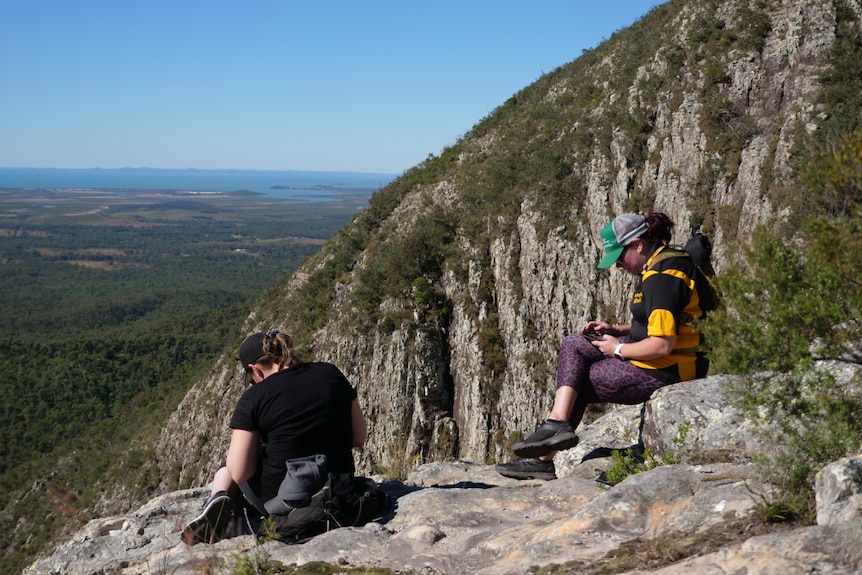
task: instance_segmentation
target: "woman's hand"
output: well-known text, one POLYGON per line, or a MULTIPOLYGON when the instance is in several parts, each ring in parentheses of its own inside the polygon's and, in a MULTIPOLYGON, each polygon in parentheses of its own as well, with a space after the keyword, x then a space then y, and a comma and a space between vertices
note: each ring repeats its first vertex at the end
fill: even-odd
POLYGON ((596 333, 601 334, 609 333, 609 334, 613 332, 612 326, 606 322, 596 321, 594 320, 589 322, 582 328, 581 333, 584 334, 596 333))
POLYGON ((612 357, 617 345, 619 345, 620 341, 619 339, 610 335, 603 335, 601 339, 593 340, 591 343, 601 351, 605 356, 612 357))
POLYGON ((605 322, 592 320, 583 327, 581 331, 582 334, 605 334, 618 337, 629 334, 631 328, 630 324, 615 326, 605 322))

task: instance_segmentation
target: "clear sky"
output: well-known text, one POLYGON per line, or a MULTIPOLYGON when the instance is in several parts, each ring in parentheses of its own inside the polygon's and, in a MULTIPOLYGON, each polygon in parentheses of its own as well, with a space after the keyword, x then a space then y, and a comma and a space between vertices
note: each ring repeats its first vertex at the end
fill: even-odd
POLYGON ((14 0, 3 5, 0 44, 0 167, 112 168, 127 167, 276 170, 352 171, 399 174, 453 143, 513 94, 639 19, 660 1, 648 0, 190 0, 14 0))

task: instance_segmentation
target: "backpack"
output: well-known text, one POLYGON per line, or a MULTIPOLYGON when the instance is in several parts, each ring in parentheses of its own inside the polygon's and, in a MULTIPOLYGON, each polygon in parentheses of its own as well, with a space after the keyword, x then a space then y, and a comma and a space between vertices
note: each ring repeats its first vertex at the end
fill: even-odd
POLYGON ((710 312, 722 308, 721 297, 715 281, 715 273, 712 265, 711 258, 713 248, 709 238, 700 232, 695 232, 683 247, 675 246, 670 246, 661 252, 652 263, 650 269, 654 268, 657 263, 666 259, 686 254, 690 257, 696 268, 695 279, 695 288, 698 294, 702 314, 701 318, 691 318, 695 321, 704 317, 710 312))
POLYGON ((278 495, 266 502, 265 507, 275 524, 275 538, 286 543, 301 543, 317 535, 342 526, 360 526, 381 516, 390 501, 373 480, 363 477, 355 477, 351 474, 332 474, 327 472, 325 455, 316 455, 287 461, 287 474, 279 489, 278 495))
MULTIPOLYGON (((723 307, 719 291, 715 282, 715 273, 711 261, 712 245, 709 239, 700 232, 695 232, 683 247, 671 246, 662 251, 652 263, 650 270, 659 262, 665 259, 688 254, 695 266, 695 288, 698 295, 700 308, 703 315, 699 318, 685 317, 687 322, 694 324, 708 315, 708 313, 723 307)), ((696 353, 695 367, 696 373, 696 379, 706 377, 709 369, 709 360, 704 350, 700 348, 696 353)), ((704 342, 701 338, 701 348, 704 342)))
POLYGON ((695 284, 699 297, 701 310, 706 314, 712 311, 722 308, 721 298, 715 280, 715 272, 712 265, 711 258, 713 246, 708 238, 700 232, 696 232, 685 244, 684 249, 690 256, 697 269, 695 284))

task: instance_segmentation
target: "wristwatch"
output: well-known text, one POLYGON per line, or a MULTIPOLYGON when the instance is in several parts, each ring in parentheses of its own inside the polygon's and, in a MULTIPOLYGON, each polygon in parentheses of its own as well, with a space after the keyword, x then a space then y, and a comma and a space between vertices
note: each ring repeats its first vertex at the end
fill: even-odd
POLYGON ((621 349, 624 344, 625 343, 619 343, 616 347, 614 351, 614 355, 617 359, 621 360, 625 360, 621 353, 621 349))

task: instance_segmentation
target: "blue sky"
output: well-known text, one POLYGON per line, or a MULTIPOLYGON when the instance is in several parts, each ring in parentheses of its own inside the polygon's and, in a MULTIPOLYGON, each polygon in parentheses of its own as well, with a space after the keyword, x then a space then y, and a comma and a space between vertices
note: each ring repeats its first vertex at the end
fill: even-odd
POLYGON ((129 167, 218 169, 350 171, 399 174, 451 144, 519 90, 639 19, 659 2, 651 0, 520 0, 352 0, 76 0, 13 0, 4 4, 0 40, 0 167, 110 168, 129 167))

